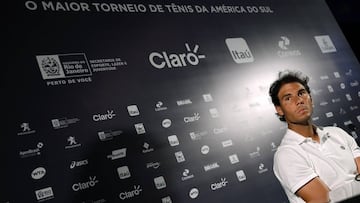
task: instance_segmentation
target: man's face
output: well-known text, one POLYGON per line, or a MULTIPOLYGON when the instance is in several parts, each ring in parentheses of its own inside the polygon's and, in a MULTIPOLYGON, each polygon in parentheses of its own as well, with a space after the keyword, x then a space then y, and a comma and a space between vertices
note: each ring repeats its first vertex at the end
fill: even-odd
POLYGON ((313 109, 312 99, 310 95, 306 90, 303 85, 297 82, 293 82, 282 85, 279 91, 278 96, 280 102, 280 106, 276 106, 276 110, 279 115, 284 115, 286 120, 289 125, 294 124, 307 125, 312 115, 313 109))

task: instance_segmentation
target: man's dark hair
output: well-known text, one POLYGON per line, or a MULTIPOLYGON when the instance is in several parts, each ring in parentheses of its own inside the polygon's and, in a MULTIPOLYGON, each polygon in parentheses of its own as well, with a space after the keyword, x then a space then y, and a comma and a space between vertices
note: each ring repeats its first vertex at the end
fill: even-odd
MULTIPOLYGON (((288 71, 283 71, 278 73, 278 79, 272 83, 269 89, 269 94, 271 98, 272 102, 275 106, 280 106, 280 101, 278 95, 280 89, 283 85, 294 82, 297 82, 304 86, 305 90, 310 94, 310 89, 308 85, 309 79, 309 77, 298 71, 290 71, 286 70, 288 71)), ((279 118, 281 121, 285 121, 285 120, 284 116, 281 116, 277 114, 279 118)))

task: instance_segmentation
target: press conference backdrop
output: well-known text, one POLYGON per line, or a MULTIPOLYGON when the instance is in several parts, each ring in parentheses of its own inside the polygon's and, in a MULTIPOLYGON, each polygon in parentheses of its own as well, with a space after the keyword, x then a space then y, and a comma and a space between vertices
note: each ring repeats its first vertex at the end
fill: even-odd
POLYGON ((319 126, 333 125, 343 128, 359 142, 360 102, 360 66, 324 0, 291 0, 263 1, 259 0, 195 1, 59 1, 12 1, 7 10, 6 62, 4 84, 6 121, 1 128, 1 156, 3 160, 1 176, 1 202, 160 202, 164 203, 203 202, 289 202, 272 172, 273 156, 287 126, 278 120, 268 94, 269 84, 276 79, 278 71, 288 69, 299 70, 310 76, 310 83, 315 109, 312 121, 319 126))

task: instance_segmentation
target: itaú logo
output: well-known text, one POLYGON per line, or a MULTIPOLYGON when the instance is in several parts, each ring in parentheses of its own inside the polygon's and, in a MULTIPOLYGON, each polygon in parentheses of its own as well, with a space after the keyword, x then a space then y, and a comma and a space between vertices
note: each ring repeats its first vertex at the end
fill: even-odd
POLYGON ((193 49, 194 50, 191 50, 189 44, 185 42, 185 45, 187 53, 169 53, 165 51, 160 52, 162 53, 156 52, 152 52, 149 56, 149 60, 152 65, 156 68, 161 69, 166 67, 170 68, 174 68, 187 67, 185 66, 191 65, 195 66, 199 64, 200 59, 206 58, 205 57, 205 55, 199 54, 201 55, 197 55, 198 49, 199 49, 199 45, 195 45, 193 49))

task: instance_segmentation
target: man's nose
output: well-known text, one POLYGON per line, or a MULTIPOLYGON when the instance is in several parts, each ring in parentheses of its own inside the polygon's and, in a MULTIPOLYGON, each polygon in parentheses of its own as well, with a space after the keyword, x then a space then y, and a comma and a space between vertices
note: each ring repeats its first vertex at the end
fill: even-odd
POLYGON ((304 98, 301 96, 296 96, 296 103, 297 105, 302 104, 304 104, 304 98))

